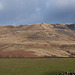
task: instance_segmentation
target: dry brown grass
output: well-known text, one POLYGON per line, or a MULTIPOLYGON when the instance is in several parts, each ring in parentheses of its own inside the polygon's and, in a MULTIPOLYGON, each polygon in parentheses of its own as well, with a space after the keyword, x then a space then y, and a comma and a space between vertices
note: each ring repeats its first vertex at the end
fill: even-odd
MULTIPOLYGON (((75 37, 74 28, 73 30, 67 27, 70 25, 66 26, 68 25, 64 24, 56 25, 58 24, 53 24, 37 23, 39 24, 27 25, 22 25, 18 26, 14 25, 2 26, 0 26, 0 54, 3 50, 3 52, 6 51, 21 50, 26 51, 33 51, 36 56, 54 56, 63 57, 67 57, 71 56, 71 54, 75 52, 75 47, 72 48, 73 47, 68 47, 68 49, 67 51, 67 47, 63 48, 60 46, 64 45, 69 46, 69 45, 73 45, 75 46, 75 37)), ((8 52, 4 52, 6 53, 8 52)), ((10 53, 9 51, 8 53, 10 53)))

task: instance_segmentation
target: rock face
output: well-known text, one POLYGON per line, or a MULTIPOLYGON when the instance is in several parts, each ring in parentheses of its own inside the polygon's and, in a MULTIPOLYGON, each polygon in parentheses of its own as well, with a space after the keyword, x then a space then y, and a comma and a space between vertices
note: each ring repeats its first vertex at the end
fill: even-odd
POLYGON ((73 72, 68 72, 56 74, 57 75, 75 75, 75 71, 71 71, 73 72))
POLYGON ((18 26, 14 25, 0 26, 0 57, 14 57, 14 55, 17 57, 21 57, 22 56, 23 57, 74 57, 75 55, 75 24, 53 24, 37 23, 39 24, 25 25, 20 25, 18 26), (22 55, 20 56, 20 53, 22 55), (16 51, 16 55, 15 53, 16 51), (18 53, 19 51, 19 54, 18 53), (22 54, 23 53, 25 54, 22 54))

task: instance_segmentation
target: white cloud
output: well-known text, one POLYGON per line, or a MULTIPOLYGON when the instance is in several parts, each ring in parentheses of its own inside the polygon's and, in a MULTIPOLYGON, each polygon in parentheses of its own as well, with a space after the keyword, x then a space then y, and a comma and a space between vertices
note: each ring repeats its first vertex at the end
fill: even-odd
POLYGON ((4 9, 3 8, 3 4, 1 2, 0 4, 0 10, 4 9))

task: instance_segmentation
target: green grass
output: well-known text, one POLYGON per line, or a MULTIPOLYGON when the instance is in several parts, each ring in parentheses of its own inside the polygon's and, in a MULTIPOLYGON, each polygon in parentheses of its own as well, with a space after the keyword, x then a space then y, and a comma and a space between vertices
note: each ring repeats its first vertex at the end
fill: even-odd
POLYGON ((1 58, 0 61, 0 75, 55 75, 60 72, 71 71, 75 70, 75 58, 1 58))

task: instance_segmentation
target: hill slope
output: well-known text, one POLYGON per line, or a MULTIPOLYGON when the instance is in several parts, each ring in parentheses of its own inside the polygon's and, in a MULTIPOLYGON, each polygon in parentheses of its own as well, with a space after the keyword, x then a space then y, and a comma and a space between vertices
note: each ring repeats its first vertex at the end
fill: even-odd
POLYGON ((22 25, 18 26, 14 25, 0 26, 0 57, 74 57, 75 55, 75 24, 53 24, 37 23, 39 24, 26 25, 22 25))

